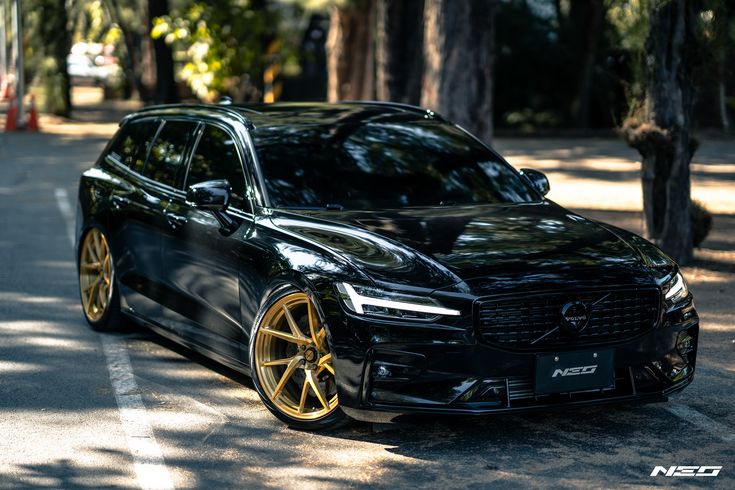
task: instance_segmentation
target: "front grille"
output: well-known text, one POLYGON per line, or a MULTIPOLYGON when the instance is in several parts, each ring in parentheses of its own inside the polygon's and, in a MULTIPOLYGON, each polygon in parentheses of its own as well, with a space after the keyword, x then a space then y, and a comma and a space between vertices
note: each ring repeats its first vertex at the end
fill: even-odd
POLYGON ((543 348, 564 345, 595 344, 630 338, 654 327, 659 315, 660 296, 657 288, 634 288, 597 291, 543 293, 506 296, 482 300, 479 304, 478 323, 479 337, 486 342, 516 348, 543 348), (585 328, 575 334, 562 325, 562 308, 567 304, 579 300, 587 306, 589 319, 585 328))

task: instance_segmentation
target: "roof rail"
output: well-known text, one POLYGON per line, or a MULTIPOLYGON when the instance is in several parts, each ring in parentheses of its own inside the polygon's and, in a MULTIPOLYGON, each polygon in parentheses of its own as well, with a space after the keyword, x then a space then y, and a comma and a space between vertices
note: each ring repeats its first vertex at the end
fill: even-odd
POLYGON ((427 108, 422 107, 409 104, 386 101, 364 100, 348 100, 346 101, 338 101, 337 104, 360 104, 384 106, 397 108, 423 114, 427 114, 436 119, 445 120, 442 116, 435 112, 427 108))
POLYGON ((228 115, 238 120, 251 130, 255 127, 251 120, 233 106, 225 105, 203 104, 189 104, 183 103, 181 104, 171 104, 147 106, 125 117, 123 121, 140 114, 151 113, 164 113, 185 110, 215 112, 228 115))

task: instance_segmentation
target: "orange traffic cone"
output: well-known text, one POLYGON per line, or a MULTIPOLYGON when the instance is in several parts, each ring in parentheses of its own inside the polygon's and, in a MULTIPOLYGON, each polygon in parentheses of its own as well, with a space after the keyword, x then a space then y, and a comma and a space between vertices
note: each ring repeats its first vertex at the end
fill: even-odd
POLYGON ((17 107, 15 97, 11 97, 10 100, 7 111, 6 116, 5 132, 11 132, 17 130, 17 107))
POLYGON ((27 131, 36 132, 40 130, 37 111, 35 101, 35 95, 31 93, 30 102, 30 106, 28 119, 26 129, 27 131))

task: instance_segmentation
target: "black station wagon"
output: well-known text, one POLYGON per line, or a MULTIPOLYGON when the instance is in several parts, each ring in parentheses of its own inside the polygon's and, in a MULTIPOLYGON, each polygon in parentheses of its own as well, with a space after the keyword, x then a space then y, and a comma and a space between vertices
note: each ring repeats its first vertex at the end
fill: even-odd
POLYGON ((77 247, 81 299, 86 320, 97 330, 110 330, 132 319, 252 377, 258 393, 269 410, 292 427, 315 429, 333 426, 348 419, 389 421, 406 414, 485 414, 635 401, 660 401, 692 382, 699 325, 692 298, 676 264, 651 243, 627 231, 583 218, 545 198, 550 185, 542 173, 531 170, 516 171, 489 147, 459 127, 426 109, 387 103, 342 103, 338 104, 202 105, 152 107, 127 116, 93 168, 82 174, 78 198, 77 247))

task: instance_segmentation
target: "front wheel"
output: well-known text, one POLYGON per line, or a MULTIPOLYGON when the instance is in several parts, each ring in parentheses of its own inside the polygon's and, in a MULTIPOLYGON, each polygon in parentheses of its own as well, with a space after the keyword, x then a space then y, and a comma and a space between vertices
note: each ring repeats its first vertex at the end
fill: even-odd
POLYGON ((269 410, 278 418, 290 426, 298 429, 313 430, 332 428, 347 422, 347 417, 339 407, 334 369, 325 329, 309 296, 302 292, 291 292, 270 302, 261 316, 251 340, 250 355, 253 380, 260 397, 269 410))

